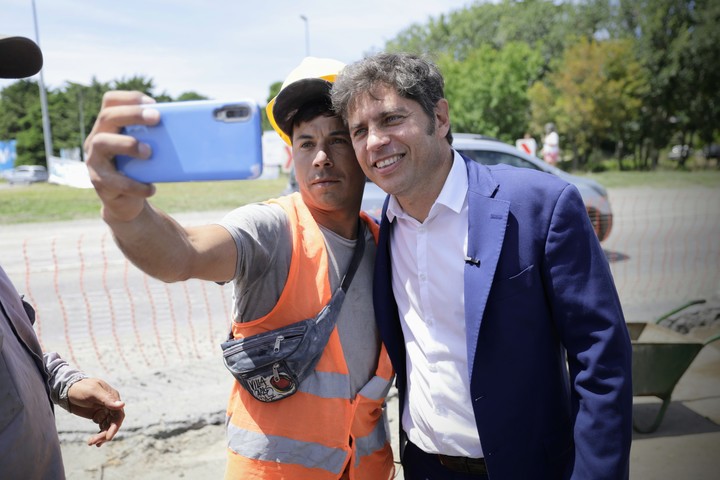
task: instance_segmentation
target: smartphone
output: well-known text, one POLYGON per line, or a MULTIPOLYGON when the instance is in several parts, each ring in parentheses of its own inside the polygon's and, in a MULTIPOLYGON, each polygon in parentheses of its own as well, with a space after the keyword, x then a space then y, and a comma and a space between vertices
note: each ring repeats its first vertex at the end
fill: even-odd
POLYGON ((154 126, 131 125, 124 128, 122 132, 132 136, 152 147, 152 156, 146 160, 123 156, 116 156, 116 165, 119 170, 132 179, 145 183, 253 179, 262 174, 262 131, 260 109, 254 100, 225 101, 203 100, 151 104, 144 107, 157 109, 160 113, 160 122, 154 126))

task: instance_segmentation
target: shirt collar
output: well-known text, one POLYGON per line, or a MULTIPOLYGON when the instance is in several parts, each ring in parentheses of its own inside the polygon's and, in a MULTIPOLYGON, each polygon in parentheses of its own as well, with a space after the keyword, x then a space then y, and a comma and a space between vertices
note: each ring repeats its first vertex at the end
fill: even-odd
MULTIPOLYGON (((437 205, 442 205, 451 210, 457 213, 461 212, 466 197, 468 186, 468 178, 464 160, 457 151, 453 150, 453 164, 443 187, 439 195, 430 210, 431 215, 437 209, 437 205)), ((386 214, 388 219, 392 223, 396 217, 404 217, 405 213, 394 195, 391 194, 386 214)))

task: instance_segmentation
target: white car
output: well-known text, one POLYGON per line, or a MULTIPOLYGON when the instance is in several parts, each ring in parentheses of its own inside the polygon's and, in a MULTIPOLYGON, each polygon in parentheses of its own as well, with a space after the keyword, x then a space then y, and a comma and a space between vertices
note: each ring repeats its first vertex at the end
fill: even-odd
POLYGON ((44 182, 48 180, 48 173, 46 167, 39 165, 22 165, 17 167, 5 174, 5 177, 10 184, 28 184, 36 182, 44 182))
MULTIPOLYGON (((596 181, 573 175, 546 163, 542 160, 527 154, 514 146, 495 139, 479 135, 460 133, 453 133, 453 148, 468 157, 482 164, 490 165, 499 164, 507 164, 518 167, 535 169, 555 175, 576 186, 580 193, 586 206, 587 211, 596 233, 600 241, 607 239, 612 229, 613 217, 606 189, 596 181)), ((375 218, 379 218, 386 195, 377 185, 369 181, 366 184, 361 208, 375 218)))

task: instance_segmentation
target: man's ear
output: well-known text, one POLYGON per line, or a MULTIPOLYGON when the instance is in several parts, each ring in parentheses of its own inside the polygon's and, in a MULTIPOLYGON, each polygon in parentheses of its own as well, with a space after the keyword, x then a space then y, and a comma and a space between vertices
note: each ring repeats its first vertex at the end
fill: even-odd
POLYGON ((436 131, 438 138, 444 138, 447 134, 450 128, 449 105, 448 101, 444 98, 441 98, 436 104, 434 112, 435 117, 436 131))

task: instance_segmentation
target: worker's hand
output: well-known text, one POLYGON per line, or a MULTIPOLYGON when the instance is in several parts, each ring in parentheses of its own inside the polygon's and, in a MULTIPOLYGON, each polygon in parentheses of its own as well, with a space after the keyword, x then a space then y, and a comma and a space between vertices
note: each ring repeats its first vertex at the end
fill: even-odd
POLYGON ((94 445, 99 447, 106 442, 112 440, 121 426, 125 417, 124 409, 125 403, 121 400, 118 392, 101 379, 87 378, 73 384, 68 391, 68 397, 71 413, 91 420, 99 425, 100 431, 88 439, 88 445, 94 445))
POLYGON ((150 147, 130 136, 120 133, 122 128, 129 125, 156 125, 161 118, 157 109, 141 107, 145 105, 155 103, 153 99, 139 91, 109 91, 103 97, 101 109, 92 130, 85 142, 86 161, 92 183, 103 204, 103 217, 108 223, 132 221, 144 209, 145 199, 155 194, 155 187, 151 184, 146 184, 135 181, 125 176, 116 169, 114 158, 117 155, 125 155, 141 159, 148 159, 151 154, 150 147))

